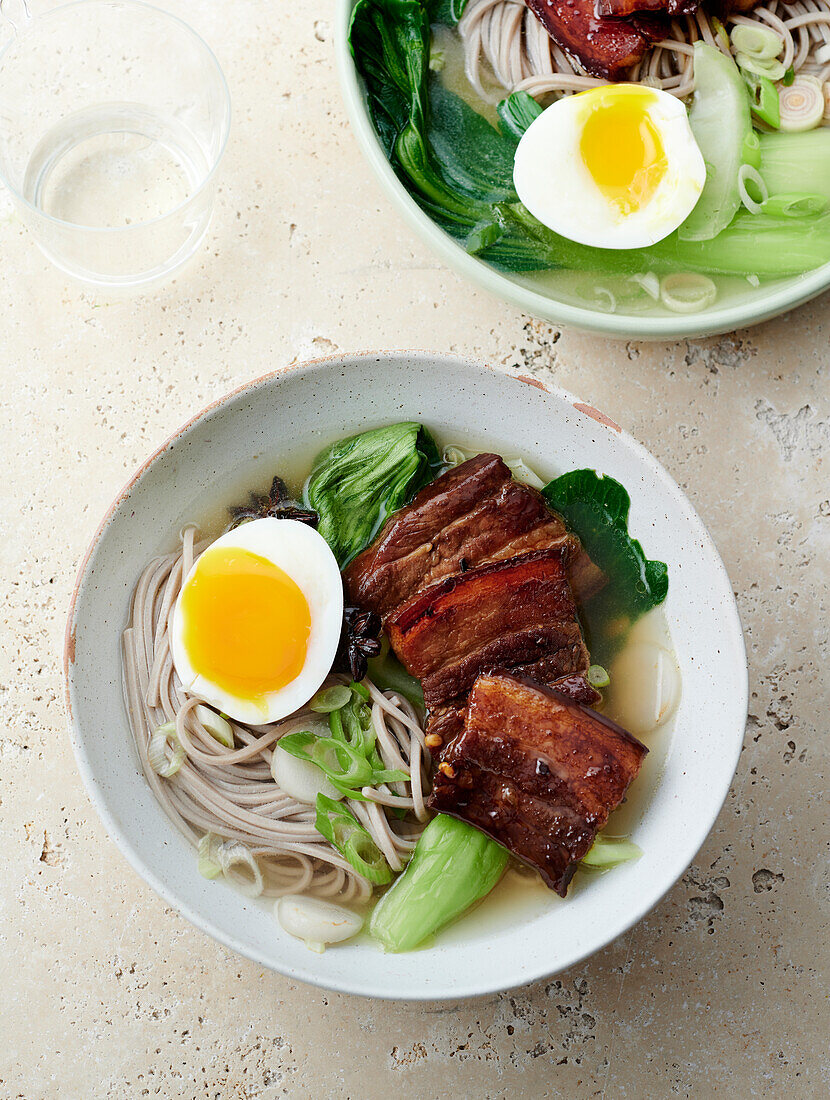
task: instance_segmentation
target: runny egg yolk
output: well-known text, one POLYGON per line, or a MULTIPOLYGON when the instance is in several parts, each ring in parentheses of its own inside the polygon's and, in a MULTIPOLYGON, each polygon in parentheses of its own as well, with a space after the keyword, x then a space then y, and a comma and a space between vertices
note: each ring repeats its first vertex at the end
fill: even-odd
POLYGON ((615 89, 599 89, 583 94, 588 108, 582 127, 580 150, 584 162, 597 187, 622 215, 630 215, 649 202, 667 171, 668 163, 659 131, 650 118, 649 109, 656 100, 655 94, 646 88, 615 89))
POLYGON ((305 596, 292 578, 274 563, 247 550, 236 547, 222 547, 204 552, 181 596, 184 647, 194 671, 236 697, 256 700, 291 683, 299 674, 305 663, 311 626, 310 610, 305 596))

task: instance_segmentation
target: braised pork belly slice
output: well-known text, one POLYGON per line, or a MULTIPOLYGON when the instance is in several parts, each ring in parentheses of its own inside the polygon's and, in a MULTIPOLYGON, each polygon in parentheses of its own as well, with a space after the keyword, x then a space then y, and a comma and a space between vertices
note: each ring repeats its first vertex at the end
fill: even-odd
POLYGON ((586 672, 589 662, 567 576, 565 547, 541 551, 486 565, 444 579, 417 594, 390 616, 386 624, 392 648, 409 672, 421 680, 426 704, 430 710, 466 695, 480 671, 496 668, 510 668, 546 659, 556 668, 556 677, 586 672))
POLYGON ((539 871, 548 886, 564 897, 579 860, 583 858, 638 773, 647 749, 621 727, 556 690, 510 674, 498 672, 479 676, 470 694, 462 730, 449 747, 437 769, 429 802, 431 809, 464 819, 505 846, 518 858, 539 871))
MULTIPOLYGON (((530 678, 537 683, 551 687, 575 702, 588 706, 594 706, 601 701, 602 696, 580 673, 562 677, 555 670, 558 661, 555 657, 552 661, 545 660, 526 666, 518 666, 510 671, 512 675, 530 678)), ((460 734, 464 725, 468 696, 464 696, 447 704, 435 707, 428 713, 427 730, 431 738, 431 746, 436 754, 440 755, 460 734)))
POLYGON ((611 80, 625 79, 628 69, 639 62, 654 43, 670 36, 670 21, 664 14, 638 13, 627 19, 607 18, 597 11, 595 0, 525 0, 528 6, 551 37, 570 57, 575 58, 589 74, 611 80))
POLYGON ((583 602, 605 585, 606 578, 585 553, 578 539, 568 532, 561 518, 548 508, 540 492, 514 481, 507 465, 495 454, 481 454, 444 473, 416 496, 412 503, 391 516, 372 545, 355 558, 344 573, 350 602, 386 617, 418 591, 444 578, 492 561, 513 557, 533 550, 566 548, 570 581, 583 602))

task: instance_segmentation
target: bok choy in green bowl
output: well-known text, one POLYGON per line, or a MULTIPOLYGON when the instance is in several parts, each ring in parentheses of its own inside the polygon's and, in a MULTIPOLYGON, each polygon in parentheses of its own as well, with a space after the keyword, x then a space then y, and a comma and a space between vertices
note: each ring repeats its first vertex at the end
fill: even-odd
POLYGON ((813 298, 830 284, 830 1, 820 0, 807 22, 784 9, 775 27, 745 9, 722 22, 723 7, 687 0, 681 22, 659 23, 633 10, 639 31, 623 20, 596 17, 592 0, 340 0, 336 44, 345 104, 359 143, 387 193, 412 226, 450 265, 479 285, 540 318, 610 335, 654 339, 713 334, 757 323, 813 298), (577 12, 576 25, 564 24, 565 9, 577 12), (629 53, 618 57, 621 33, 629 53))
POLYGON ((146 881, 195 925, 264 966, 320 986, 377 997, 439 1000, 490 993, 563 970, 620 935, 654 905, 694 858, 723 803, 741 746, 748 698, 744 647, 731 586, 710 538, 678 486, 645 450, 588 403, 451 357, 425 353, 368 353, 323 360, 252 382, 198 414, 142 465, 105 516, 80 571, 67 628, 66 673, 73 742, 83 780, 113 840, 146 881))

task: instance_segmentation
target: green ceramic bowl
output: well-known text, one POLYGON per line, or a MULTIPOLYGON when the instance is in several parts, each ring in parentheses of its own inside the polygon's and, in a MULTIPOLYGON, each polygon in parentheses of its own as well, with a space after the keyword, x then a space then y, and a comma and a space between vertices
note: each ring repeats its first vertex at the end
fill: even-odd
POLYGON ((776 280, 753 288, 744 278, 719 279, 719 299, 711 308, 699 313, 683 315, 644 302, 644 294, 626 302, 617 302, 613 313, 594 296, 591 277, 571 272, 552 273, 545 283, 504 275, 466 252, 419 208, 396 177, 377 138, 367 108, 363 85, 349 52, 347 38, 348 26, 355 0, 338 0, 335 40, 340 81, 348 115, 360 145, 383 188, 412 227, 446 263, 469 280, 528 313, 557 325, 570 326, 591 332, 631 339, 672 339, 712 335, 760 323, 809 300, 830 287, 830 263, 805 275, 776 280))

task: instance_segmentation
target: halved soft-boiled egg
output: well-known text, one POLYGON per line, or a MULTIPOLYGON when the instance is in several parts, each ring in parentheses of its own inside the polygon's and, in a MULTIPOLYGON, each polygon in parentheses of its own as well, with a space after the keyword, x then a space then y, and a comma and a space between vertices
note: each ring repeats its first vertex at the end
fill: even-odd
POLYGON ((314 528, 294 520, 263 518, 245 524, 216 539, 198 558, 184 582, 174 613, 171 643, 174 666, 184 688, 238 721, 262 724, 279 720, 305 704, 316 692, 331 669, 339 643, 343 610, 343 588, 338 564, 326 541, 314 528))
POLYGON ((604 86, 558 100, 537 117, 521 138, 515 157, 514 182, 520 200, 539 221, 563 236, 583 244, 612 249, 635 248, 656 243, 678 227, 691 212, 701 194, 707 174, 704 161, 690 128, 686 108, 677 98, 665 92, 633 84, 604 86))

